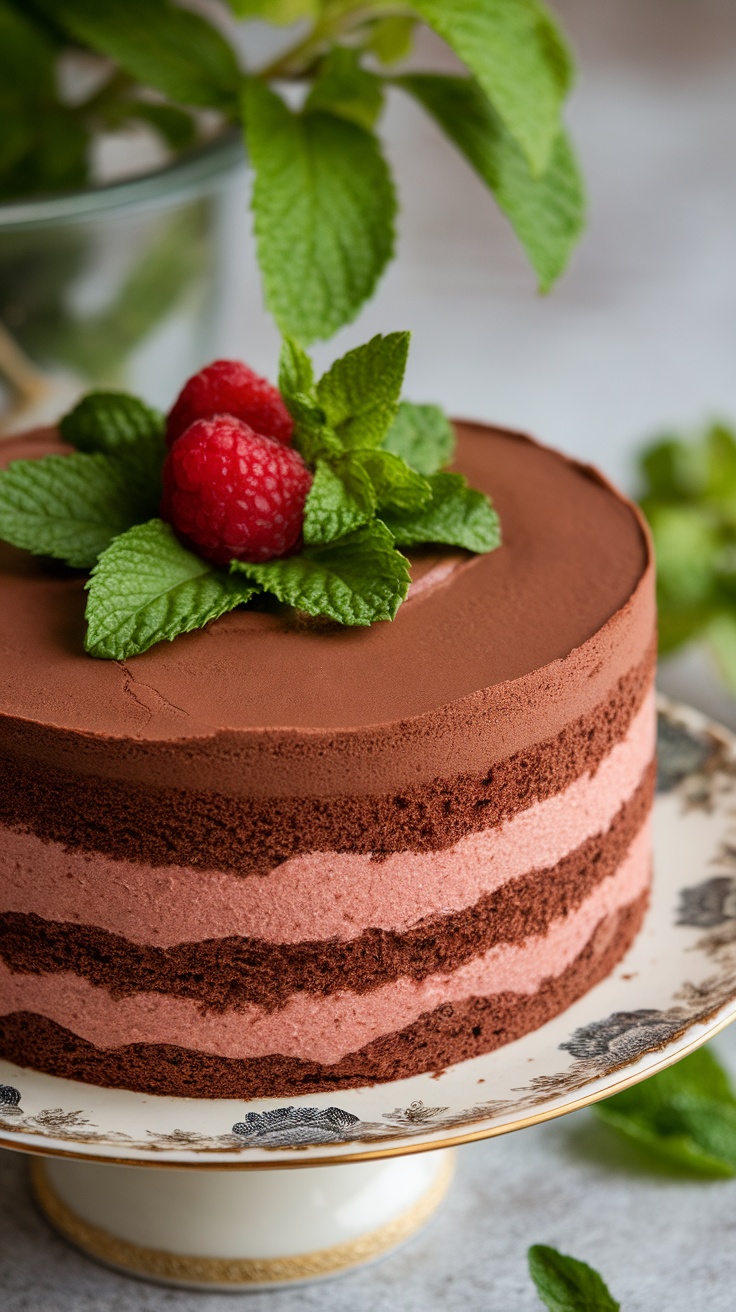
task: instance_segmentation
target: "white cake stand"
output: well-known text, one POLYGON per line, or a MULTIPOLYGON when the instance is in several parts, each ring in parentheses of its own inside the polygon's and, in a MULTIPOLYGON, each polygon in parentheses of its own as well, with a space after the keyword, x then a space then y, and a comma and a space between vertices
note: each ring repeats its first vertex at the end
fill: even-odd
POLYGON ((696 1048, 736 1018, 736 738, 689 710, 664 702, 660 717, 660 790, 655 809, 655 880, 651 907, 637 941, 615 972, 559 1017, 514 1044, 440 1072, 372 1087, 309 1096, 302 1105, 286 1099, 250 1102, 148 1096, 57 1079, 0 1061, 0 1145, 35 1154, 32 1183, 39 1205, 56 1229, 89 1255, 130 1274, 178 1285, 227 1290, 268 1288, 331 1276, 384 1255, 416 1233, 437 1209, 451 1178, 453 1145, 510 1132, 581 1108, 645 1078, 696 1048))

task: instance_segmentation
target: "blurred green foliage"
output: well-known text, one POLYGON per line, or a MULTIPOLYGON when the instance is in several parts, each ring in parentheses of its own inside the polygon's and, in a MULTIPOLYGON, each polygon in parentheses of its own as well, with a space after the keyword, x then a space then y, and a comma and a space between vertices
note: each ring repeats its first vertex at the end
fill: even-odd
POLYGON ((691 438, 665 435, 644 449, 640 459, 642 486, 639 501, 651 527, 655 542, 661 654, 671 653, 694 639, 704 639, 713 651, 722 676, 731 691, 736 695, 736 433, 720 421, 691 438))

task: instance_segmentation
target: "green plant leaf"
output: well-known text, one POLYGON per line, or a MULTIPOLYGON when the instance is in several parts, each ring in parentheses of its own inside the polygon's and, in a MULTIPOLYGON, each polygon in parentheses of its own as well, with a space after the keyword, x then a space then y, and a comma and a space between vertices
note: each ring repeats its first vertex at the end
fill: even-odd
POLYGON ((146 650, 156 643, 199 628, 250 599, 258 589, 243 579, 216 568, 183 547, 169 526, 158 519, 153 519, 116 537, 101 556, 88 582, 86 651, 93 656, 117 660, 125 660, 146 650))
POLYGON ((367 449, 350 452, 343 463, 353 468, 363 468, 374 490, 379 515, 413 513, 427 507, 432 498, 432 489, 429 482, 409 466, 401 457, 386 450, 367 449))
POLYGON ((116 457, 125 463, 140 494, 140 502, 148 511, 144 518, 157 514, 162 492, 161 475, 166 453, 164 434, 164 416, 135 397, 122 392, 90 392, 60 422, 59 427, 62 438, 80 451, 91 453, 98 452, 116 457))
POLYGON ((529 1270, 541 1300, 551 1312, 620 1312, 620 1305, 612 1296, 599 1274, 587 1264, 546 1245, 533 1245, 528 1251, 529 1270))
POLYGON ((294 421, 292 444, 302 455, 308 464, 313 465, 322 457, 337 458, 343 453, 343 444, 327 423, 325 414, 318 402, 311 360, 299 343, 287 335, 283 338, 279 371, 279 390, 294 421))
POLYGON ((585 223, 585 199, 581 177, 568 136, 560 130, 555 137, 546 167, 535 175, 523 153, 503 124, 477 82, 470 78, 417 74, 396 79, 398 84, 420 102, 459 149, 493 193, 502 212, 506 215, 538 276, 540 289, 547 292, 565 268, 585 223))
POLYGON ((326 110, 368 129, 372 129, 383 108, 384 93, 382 80, 361 66, 359 50, 336 45, 328 54, 313 85, 306 102, 307 110, 326 110))
POLYGON ((231 569, 242 573, 283 602, 312 616, 324 616, 346 626, 366 626, 378 620, 392 620, 408 591, 410 579, 408 563, 394 547, 392 536, 378 520, 343 537, 332 545, 307 547, 299 555, 255 565, 244 562, 232 562, 231 569))
POLYGON ((726 1074, 710 1051, 701 1049, 664 1071, 598 1104, 595 1110, 599 1119, 623 1135, 632 1143, 673 1168, 705 1176, 725 1178, 736 1175, 736 1101, 726 1074))
POLYGON ((373 25, 366 46, 383 64, 388 65, 395 63, 407 57, 411 51, 417 19, 411 17, 397 15, 377 20, 373 25))
POLYGON ((455 436, 451 425, 440 407, 433 405, 419 405, 406 401, 401 401, 395 418, 384 439, 383 447, 399 456, 418 473, 428 476, 437 472, 452 461, 455 447, 455 436))
POLYGON ((226 0, 230 7, 237 16, 244 19, 259 19, 276 25, 285 26, 303 19, 316 17, 321 7, 321 0, 226 0))
MULTIPOLYGON (((85 184, 88 174, 88 162, 89 134, 70 109, 55 103, 40 103, 28 108, 29 119, 25 122, 21 111, 19 123, 22 132, 26 129, 23 153, 19 153, 17 135, 11 144, 12 162, 0 179, 0 196, 12 198, 62 190, 72 190, 85 184)), ((12 116, 15 122, 15 110, 12 116)))
MULTIPOLYGON (((55 93, 54 48, 44 32, 31 18, 5 2, 0 4, 0 84, 5 94, 12 91, 18 93, 21 99, 34 104, 43 99, 52 99, 55 93)), ((3 123, 3 135, 9 125, 3 123)))
POLYGON ((145 123, 154 129, 172 151, 178 152, 189 148, 194 145, 197 139, 197 128, 195 120, 190 113, 172 105, 154 103, 133 99, 125 99, 115 102, 114 110, 107 114, 108 121, 112 118, 118 118, 114 126, 133 120, 145 123))
POLYGON ((233 49, 214 26, 198 14, 163 0, 100 0, 43 0, 43 8, 77 40, 112 59, 141 84, 155 88, 171 99, 181 103, 215 108, 231 113, 236 113, 240 74, 233 49))
POLYGON ((314 479, 306 502, 304 525, 304 540, 307 545, 313 545, 330 543, 366 523, 373 517, 376 507, 376 500, 370 478, 360 466, 351 466, 343 459, 334 466, 318 459, 314 479))
POLYGON ((413 0, 414 7, 455 51, 477 80, 513 139, 518 144, 533 172, 542 173, 548 166, 560 128, 560 112, 563 96, 559 53, 551 38, 551 20, 546 21, 546 10, 535 0, 413 0))
POLYGON ((306 342, 328 337, 352 320, 372 293, 393 252, 396 199, 391 177, 375 136, 356 124, 323 111, 294 114, 274 92, 254 79, 247 79, 243 95, 246 143, 255 173, 252 202, 259 259, 267 304, 282 331, 306 342))
POLYGON ((555 77, 561 96, 566 96, 572 88, 575 78, 575 69, 573 55, 562 31, 549 10, 539 2, 536 6, 537 14, 537 33, 549 66, 555 77))
POLYGON ((37 460, 13 460, 0 474, 0 539, 34 554, 56 558, 75 568, 90 568, 114 537, 138 522, 148 514, 147 502, 123 462, 101 454, 76 453, 68 456, 51 455, 37 460))
POLYGON ((410 333, 396 332, 385 336, 377 335, 366 344, 350 351, 334 363, 316 386, 317 398, 328 421, 346 448, 379 446, 396 414, 409 350, 410 333))
POLYGON ((476 553, 488 553, 501 544, 500 526, 497 514, 485 494, 469 487, 460 474, 437 473, 428 479, 432 494, 430 502, 419 511, 402 515, 387 514, 382 517, 399 545, 408 547, 422 544, 439 543, 460 547, 476 553))
POLYGON ((659 587, 671 601, 689 607, 700 604, 712 598, 715 584, 714 568, 721 539, 716 527, 701 507, 694 505, 650 505, 647 510, 655 544, 659 587))

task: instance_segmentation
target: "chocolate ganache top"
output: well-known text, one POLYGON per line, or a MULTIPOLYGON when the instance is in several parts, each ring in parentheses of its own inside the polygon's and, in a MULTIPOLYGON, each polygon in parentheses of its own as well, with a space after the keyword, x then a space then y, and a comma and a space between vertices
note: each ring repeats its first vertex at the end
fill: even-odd
MULTIPOLYGON (((367 787, 380 758, 394 780, 482 762, 518 749, 545 729, 545 702, 550 704, 549 732, 571 714, 588 710, 645 653, 653 634, 653 584, 648 537, 637 511, 597 473, 521 435, 471 423, 460 423, 456 466, 473 485, 490 494, 501 518, 503 546, 488 555, 420 553, 414 559, 414 591, 393 621, 357 630, 302 619, 294 614, 238 609, 199 631, 162 643, 125 663, 91 658, 83 651, 84 578, 0 543, 0 606, 3 632, 0 695, 0 748, 67 757, 73 769, 146 777, 156 758, 162 777, 183 788, 208 760, 220 788, 240 791, 244 769, 254 790, 367 787), (267 758, 279 775, 278 786, 254 766, 267 758)), ((3 445, 2 462, 67 450, 51 432, 45 430, 12 438, 3 445)))

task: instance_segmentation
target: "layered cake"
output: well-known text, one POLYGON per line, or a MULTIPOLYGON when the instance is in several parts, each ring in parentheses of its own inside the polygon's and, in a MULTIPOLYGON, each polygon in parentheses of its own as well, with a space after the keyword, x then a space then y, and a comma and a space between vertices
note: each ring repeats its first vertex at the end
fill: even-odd
MULTIPOLYGON (((636 510, 593 471, 514 433, 461 423, 456 466, 493 498, 503 525, 503 546, 487 555, 429 551, 414 555, 412 592, 394 620, 352 630, 283 611, 242 609, 127 661, 95 660, 82 652, 83 579, 4 545, 0 550, 3 674, 0 692, 0 1055, 22 1066, 99 1085, 194 1097, 292 1097, 432 1072, 507 1044, 558 1014, 616 967, 642 925, 650 878, 649 820, 654 781, 654 589, 647 533, 636 510)), ((63 447, 44 434, 9 441, 3 458, 34 457, 63 447)))

